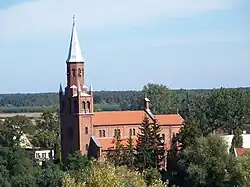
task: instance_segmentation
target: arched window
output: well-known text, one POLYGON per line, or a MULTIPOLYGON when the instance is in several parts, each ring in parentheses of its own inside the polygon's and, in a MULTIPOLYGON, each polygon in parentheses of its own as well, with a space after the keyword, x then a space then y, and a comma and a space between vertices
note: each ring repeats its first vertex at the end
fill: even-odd
POLYGON ((103 130, 103 137, 105 137, 105 130, 103 130))
POLYGON ((118 130, 118 134, 119 138, 121 136, 121 132, 119 128, 118 130))
POLYGON ((85 127, 85 134, 88 134, 88 127, 85 127))
POLYGON ((78 68, 78 76, 81 77, 82 76, 82 72, 81 68, 78 68))
POLYGON ((132 129, 129 129, 129 135, 131 138, 132 134, 132 129))
POLYGON ((117 129, 114 129, 114 137, 118 136, 117 135, 117 129))
POLYGON ((72 77, 76 77, 76 71, 73 67, 72 70, 72 77))
POLYGON ((135 129, 133 129, 133 136, 135 136, 135 129))
POLYGON ((83 100, 82 105, 82 111, 85 112, 86 106, 85 107, 85 102, 83 100))
POLYGON ((88 151, 89 146, 88 145, 87 143, 85 146, 86 151, 88 151))
POLYGON ((165 134, 162 134, 162 138, 164 142, 165 140, 165 134))
POLYGON ((102 130, 99 130, 99 137, 102 137, 102 130))
POLYGON ((90 113, 90 106, 91 108, 90 102, 91 101, 87 101, 87 108, 90 113))

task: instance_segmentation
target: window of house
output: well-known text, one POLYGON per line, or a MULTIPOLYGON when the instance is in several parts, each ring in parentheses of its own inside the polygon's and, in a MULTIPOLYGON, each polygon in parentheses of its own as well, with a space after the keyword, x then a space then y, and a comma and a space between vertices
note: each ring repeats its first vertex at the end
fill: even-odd
POLYGON ((35 156, 36 159, 40 158, 40 154, 38 153, 36 153, 35 156))
POLYGON ((117 134, 117 129, 114 129, 114 135, 116 138, 117 134))
POLYGON ((88 151, 89 146, 88 145, 87 143, 85 146, 86 151, 88 151))
POLYGON ((42 153, 42 158, 46 158, 46 153, 42 153))
POLYGON ((82 73, 81 68, 78 68, 78 76, 81 77, 82 75, 82 73))
POLYGON ((99 137, 102 137, 102 130, 99 130, 99 137))
POLYGON ((72 77, 76 77, 76 71, 73 67, 72 70, 72 77))
POLYGON ((132 136, 132 129, 129 129, 129 136, 132 136))
POLYGON ((105 130, 103 130, 102 133, 103 133, 103 137, 105 137, 105 130))
POLYGON ((88 127, 85 127, 85 134, 88 134, 88 127))
POLYGON ((133 129, 133 136, 135 136, 135 129, 133 129))

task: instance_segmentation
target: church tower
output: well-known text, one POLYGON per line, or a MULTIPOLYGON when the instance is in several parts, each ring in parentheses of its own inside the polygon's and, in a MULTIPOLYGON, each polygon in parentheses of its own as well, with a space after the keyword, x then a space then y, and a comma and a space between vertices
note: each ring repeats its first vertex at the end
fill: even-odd
POLYGON ((61 134, 62 158, 64 162, 70 152, 71 153, 79 150, 83 154, 87 154, 90 138, 93 132, 93 124, 92 122, 94 109, 93 106, 93 89, 91 84, 90 89, 85 85, 84 76, 84 69, 85 61, 82 55, 77 33, 75 21, 75 17, 73 15, 73 24, 70 43, 68 57, 66 61, 67 73, 67 82, 64 92, 61 84, 60 86, 59 92, 60 106, 60 112, 61 134))

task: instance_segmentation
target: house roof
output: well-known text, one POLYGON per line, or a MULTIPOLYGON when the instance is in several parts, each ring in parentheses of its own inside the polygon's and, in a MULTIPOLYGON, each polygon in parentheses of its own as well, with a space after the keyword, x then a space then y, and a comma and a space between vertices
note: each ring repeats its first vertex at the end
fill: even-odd
POLYGON ((132 124, 137 124, 141 123, 143 119, 146 114, 143 110, 139 111, 119 111, 101 112, 95 112, 93 117, 94 125, 107 125, 132 124))
MULTIPOLYGON (((113 138, 97 138, 97 139, 101 145, 102 150, 113 150, 115 147, 115 140, 117 139, 113 138)), ((121 138, 121 142, 125 147, 127 144, 127 138, 121 138)), ((137 137, 133 137, 133 144, 135 148, 136 144, 137 137)))
MULTIPOLYGON (((93 115, 94 126, 111 125, 116 125, 123 124, 121 125, 130 124, 140 124, 145 116, 145 115, 149 117, 151 124, 152 120, 144 110, 139 110, 141 111, 121 111, 101 112, 95 112, 94 117, 93 115)), ((159 125, 177 125, 183 124, 184 121, 182 117, 178 114, 168 114, 164 115, 155 115, 155 116, 159 123, 159 125)))
POLYGON ((235 148, 235 151, 236 157, 239 157, 246 153, 250 152, 250 148, 235 148))
POLYGON ((179 125, 184 123, 184 119, 178 114, 168 114, 166 115, 155 115, 155 116, 158 121, 159 125, 179 125))

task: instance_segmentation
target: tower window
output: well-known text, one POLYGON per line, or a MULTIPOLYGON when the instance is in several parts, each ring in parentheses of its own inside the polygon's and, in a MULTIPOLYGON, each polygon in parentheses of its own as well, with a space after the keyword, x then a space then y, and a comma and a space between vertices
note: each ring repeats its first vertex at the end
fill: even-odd
POLYGON ((73 67, 72 70, 72 77, 76 77, 76 71, 73 67))
POLYGON ((135 129, 133 129, 133 136, 135 136, 135 129))
POLYGON ((89 113, 90 111, 90 103, 91 102, 87 101, 87 107, 89 113))
POLYGON ((89 146, 88 145, 87 143, 85 146, 86 151, 88 151, 89 146))
POLYGON ((85 134, 88 134, 88 127, 85 127, 85 134))
POLYGON ((102 130, 99 130, 99 137, 102 137, 102 130))
POLYGON ((101 131, 103 132, 103 137, 105 137, 105 130, 101 131))
POLYGON ((132 134, 132 129, 129 129, 129 135, 131 138, 132 134))
POLYGON ((78 76, 81 77, 82 75, 82 73, 81 68, 78 68, 78 76))
POLYGON ((86 106, 85 107, 85 102, 83 100, 82 105, 82 111, 85 112, 86 106))

